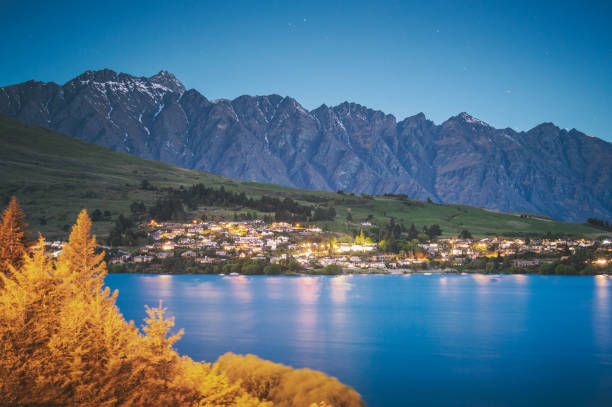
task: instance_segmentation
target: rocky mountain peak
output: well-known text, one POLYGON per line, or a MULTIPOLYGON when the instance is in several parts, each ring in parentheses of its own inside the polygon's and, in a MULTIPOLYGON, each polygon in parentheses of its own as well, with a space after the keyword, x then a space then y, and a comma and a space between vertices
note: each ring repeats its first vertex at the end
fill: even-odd
POLYGON ((381 120, 387 120, 395 121, 395 117, 391 114, 387 114, 379 110, 375 110, 357 103, 344 101, 344 102, 331 108, 337 116, 343 120, 355 120, 355 119, 366 122, 372 119, 381 120))
POLYGON ((173 92, 181 94, 185 92, 185 88, 182 84, 173 74, 166 71, 160 71, 159 73, 148 78, 144 77, 137 77, 124 73, 119 73, 110 69, 103 69, 99 70, 88 70, 75 78, 67 82, 66 85, 76 86, 80 87, 92 84, 101 89, 107 86, 121 90, 127 91, 128 89, 153 90, 157 93, 173 92))
POLYGON ((430 122, 422 111, 420 113, 407 117, 400 122, 401 123, 417 123, 430 122))
POLYGON ((72 83, 79 82, 83 83, 92 82, 98 82, 100 83, 112 81, 117 81, 118 76, 116 72, 110 69, 104 69, 100 70, 89 70, 85 72, 73 79, 66 83, 72 83))
POLYGON ((183 84, 177 79, 175 75, 165 70, 163 70, 158 73, 148 78, 150 82, 158 84, 166 87, 174 92, 181 93, 185 92, 185 88, 183 84))
POLYGON ((532 131, 549 132, 556 132, 554 133, 561 131, 561 129, 553 123, 551 122, 543 122, 532 129, 532 131))
POLYGON ((304 109, 300 103, 292 97, 286 96, 279 101, 278 108, 279 112, 284 112, 288 114, 292 114, 297 113, 301 115, 305 115, 306 116, 311 114, 305 109, 304 109))
POLYGON ((479 119, 474 117, 466 112, 462 112, 453 118, 460 121, 471 124, 483 126, 490 127, 487 123, 479 119))

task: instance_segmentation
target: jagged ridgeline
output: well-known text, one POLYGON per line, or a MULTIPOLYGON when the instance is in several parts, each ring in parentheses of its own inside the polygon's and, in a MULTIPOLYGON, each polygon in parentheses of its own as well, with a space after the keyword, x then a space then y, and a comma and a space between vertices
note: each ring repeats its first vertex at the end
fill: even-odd
POLYGON ((164 71, 148 78, 102 70, 86 72, 62 85, 32 81, 0 89, 0 113, 14 117, 23 122, 56 130, 76 138, 140 156, 192 169, 198 169, 242 180, 274 183, 297 188, 375 194, 406 194, 414 199, 471 205, 509 212, 541 213, 558 220, 583 222, 590 217, 607 220, 612 219, 612 144, 577 131, 560 129, 551 123, 544 123, 521 133, 510 128, 497 129, 465 113, 457 115, 438 125, 420 114, 400 120, 389 114, 352 103, 306 110, 294 99, 277 95, 239 97, 233 100, 209 100, 195 89, 188 90, 171 74, 164 71))
POLYGON ((339 192, 307 191, 274 185, 239 181, 201 171, 189 170, 155 161, 142 159, 130 154, 115 152, 97 145, 80 141, 56 132, 26 125, 8 117, 0 116, 0 170, 3 175, 0 179, 0 204, 7 205, 12 195, 16 195, 26 212, 30 229, 52 238, 65 238, 75 217, 83 207, 92 213, 94 232, 104 238, 110 233, 121 215, 134 223, 144 220, 156 211, 164 211, 169 218, 184 217, 188 220, 205 216, 210 219, 258 218, 311 220, 323 227, 342 232, 359 231, 362 222, 370 222, 374 227, 385 228, 392 220, 407 227, 414 223, 419 230, 437 223, 445 236, 456 236, 466 229, 476 236, 507 234, 585 234, 599 236, 602 230, 594 226, 557 222, 536 214, 506 214, 460 205, 443 205, 412 200, 404 195, 371 196, 339 192))
POLYGON ((355 390, 320 372, 304 369, 296 370, 289 367, 262 360, 252 355, 244 356, 226 354, 213 364, 194 361, 186 356, 180 356, 173 348, 184 332, 174 330, 173 318, 165 318, 163 305, 147 309, 145 323, 140 330, 131 322, 125 321, 116 305, 118 291, 112 292, 103 284, 107 272, 103 253, 95 253, 96 239, 90 235, 91 221, 85 210, 81 212, 60 255, 55 260, 45 250, 45 241, 41 236, 37 242, 28 242, 23 235, 23 215, 16 201, 12 201, 3 214, 0 226, 0 375, 0 399, 3 405, 181 406, 222 407, 321 406, 354 407, 365 406, 360 396, 355 390))

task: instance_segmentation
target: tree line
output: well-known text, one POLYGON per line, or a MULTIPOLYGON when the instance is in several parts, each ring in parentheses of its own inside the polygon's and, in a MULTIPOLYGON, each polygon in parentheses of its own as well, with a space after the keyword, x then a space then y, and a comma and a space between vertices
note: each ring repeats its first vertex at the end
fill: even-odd
POLYGON ((596 227, 604 229, 610 231, 612 231, 612 225, 607 221, 602 220, 597 218, 587 218, 587 223, 596 227))
POLYGON ((389 223, 383 228, 373 228, 369 234, 379 241, 379 246, 382 250, 394 253, 398 253, 402 251, 411 252, 415 250, 417 243, 436 239, 442 234, 442 230, 438 224, 433 224, 430 226, 424 225, 420 232, 413 223, 407 228, 404 224, 396 222, 394 218, 391 218, 389 223))
MULTIPOLYGON (((227 191, 222 185, 218 190, 200 183, 187 188, 171 188, 167 190, 167 195, 159 199, 147 210, 150 217, 160 221, 180 221, 186 218, 185 208, 193 210, 202 205, 226 207, 235 206, 255 210, 260 212, 273 213, 275 221, 299 222, 330 220, 335 219, 336 213, 333 207, 328 207, 305 205, 301 204, 289 197, 283 199, 264 195, 259 198, 248 197, 244 192, 237 192, 227 191)), ((135 209, 141 210, 144 208, 140 207, 135 209)))
POLYGON ((468 262, 462 265, 460 270, 470 272, 484 272, 488 274, 494 274, 498 273, 509 274, 523 273, 530 274, 561 275, 595 275, 610 272, 611 266, 596 266, 592 263, 598 252, 598 245, 593 247, 579 248, 573 253, 567 249, 561 258, 550 258, 549 261, 541 264, 523 267, 515 266, 514 261, 520 259, 533 259, 537 258, 536 253, 525 253, 501 257, 500 255, 491 258, 483 257, 468 262))

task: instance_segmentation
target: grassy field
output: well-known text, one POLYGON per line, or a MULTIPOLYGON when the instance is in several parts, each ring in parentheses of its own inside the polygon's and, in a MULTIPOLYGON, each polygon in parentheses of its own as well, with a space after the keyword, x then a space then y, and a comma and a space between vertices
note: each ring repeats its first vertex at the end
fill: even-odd
MULTIPOLYGON (((391 217, 407 225, 414 223, 418 228, 436 223, 442 228, 444 236, 456 235, 465 228, 477 236, 517 233, 544 234, 548 232, 580 235, 599 236, 603 232, 587 225, 558 222, 552 220, 522 217, 518 214, 508 214, 460 205, 442 205, 391 197, 343 194, 321 191, 306 191, 276 185, 238 181, 201 171, 188 170, 155 161, 147 160, 125 153, 114 152, 100 146, 83 142, 49 130, 25 125, 0 115, 0 205, 5 206, 12 195, 16 195, 27 215, 31 231, 39 231, 52 238, 65 236, 65 226, 73 223, 81 208, 107 210, 112 213, 109 221, 94 222, 94 232, 101 236, 107 234, 117 216, 130 213, 129 205, 138 199, 149 205, 164 194, 158 190, 144 190, 140 187, 143 180, 158 188, 188 186, 199 183, 215 187, 223 186, 228 190, 244 192, 248 195, 258 197, 263 195, 293 198, 303 204, 334 206, 337 215, 334 221, 321 222, 320 225, 334 231, 343 232, 356 229, 370 214, 374 225, 387 224, 391 217), (346 220, 350 211, 353 222, 346 220)), ((198 216, 205 212, 209 217, 232 219, 236 208, 208 208, 199 208, 193 215, 198 216)))

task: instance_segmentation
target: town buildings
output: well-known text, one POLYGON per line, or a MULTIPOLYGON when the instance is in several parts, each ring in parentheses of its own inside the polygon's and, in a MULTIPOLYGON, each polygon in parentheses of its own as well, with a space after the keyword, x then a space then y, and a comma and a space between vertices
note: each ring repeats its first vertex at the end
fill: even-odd
MULTIPOLYGON (((527 241, 523 239, 494 237, 478 239, 447 238, 415 243, 414 250, 386 253, 382 252, 376 244, 368 240, 354 239, 325 232, 315 226, 306 226, 282 222, 266 223, 260 220, 239 222, 158 223, 153 221, 141 226, 147 230, 150 243, 138 249, 130 256, 120 251, 111 259, 111 263, 147 263, 157 259, 162 260, 172 256, 180 256, 200 264, 222 264, 233 259, 257 259, 272 263, 279 263, 291 257, 306 269, 313 269, 335 264, 347 270, 377 270, 427 268, 430 263, 444 264, 448 266, 457 266, 483 258, 499 258, 513 256, 513 266, 521 268, 552 262, 554 258, 571 255, 578 249, 592 246, 597 242, 586 239, 569 240, 565 239, 533 239, 527 241), (539 258, 519 258, 526 253, 531 253, 539 258)), ((602 241, 601 246, 605 255, 599 260, 609 262, 612 257, 612 247, 609 241, 602 241)))

